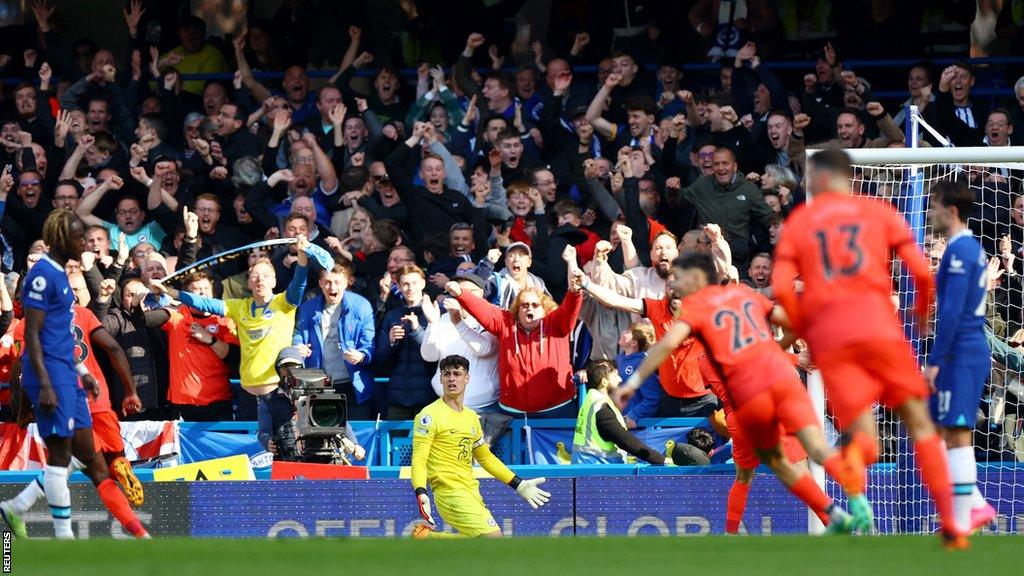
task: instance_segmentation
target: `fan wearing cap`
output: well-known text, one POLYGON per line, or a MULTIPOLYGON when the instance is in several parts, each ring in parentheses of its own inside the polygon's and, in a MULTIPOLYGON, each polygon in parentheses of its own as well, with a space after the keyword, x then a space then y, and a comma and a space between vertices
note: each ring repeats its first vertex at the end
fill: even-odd
MULTIPOLYGON (((296 441, 293 420, 295 409, 290 393, 282 387, 267 395, 268 401, 261 404, 258 416, 258 440, 265 449, 274 454, 276 460, 297 460, 300 455, 295 447, 296 441)), ((281 350, 276 361, 276 369, 282 382, 287 382, 291 368, 304 368, 304 351, 296 346, 290 346, 281 350)), ((346 453, 351 454, 358 460, 365 459, 365 450, 359 443, 350 422, 346 421, 342 443, 346 453)))
MULTIPOLYGON (((278 460, 296 460, 295 436, 293 424, 294 406, 285 388, 279 387, 261 398, 257 416, 257 437, 263 448, 275 454, 278 460)), ((274 365, 281 382, 286 382, 290 368, 302 368, 304 364, 302 352, 298 347, 290 346, 281 350, 274 365)))
POLYGON ((571 287, 560 306, 539 289, 530 287, 519 291, 509 311, 493 305, 464 288, 461 282, 449 282, 446 291, 457 299, 462 308, 471 315, 489 332, 495 335, 499 342, 498 356, 500 380, 499 403, 504 412, 514 415, 527 414, 534 417, 551 418, 571 418, 576 412, 572 401, 576 395, 570 358, 570 337, 577 321, 582 300, 578 284, 571 287))
POLYGON ((495 304, 501 308, 508 310, 521 291, 525 289, 532 288, 546 295, 548 291, 543 280, 528 271, 533 263, 531 247, 523 242, 514 242, 507 247, 504 260, 505 267, 500 271, 493 273, 489 281, 494 286, 490 293, 495 304))
MULTIPOLYGON (((465 405, 479 413, 496 412, 499 389, 498 364, 498 340, 496 336, 488 332, 471 316, 465 312, 455 298, 441 297, 434 303, 426 296, 422 308, 428 322, 420 348, 423 359, 429 362, 436 362, 447 356, 457 355, 470 359, 469 370, 470 379, 466 390, 465 405)), ((462 289, 482 298, 484 293, 485 281, 475 274, 469 273, 453 279, 462 289)), ((440 366, 430 382, 439 397, 443 396, 441 381, 440 366)))

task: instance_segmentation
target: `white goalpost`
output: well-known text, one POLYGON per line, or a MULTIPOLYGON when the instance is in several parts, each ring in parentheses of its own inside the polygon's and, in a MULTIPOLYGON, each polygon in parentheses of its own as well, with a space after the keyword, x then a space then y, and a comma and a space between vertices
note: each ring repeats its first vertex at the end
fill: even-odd
MULTIPOLYGON (((949 147, 949 143, 922 120, 915 105, 908 110, 907 148, 846 149, 854 165, 853 193, 881 198, 890 201, 909 223, 920 246, 936 266, 944 248, 944 239, 933 236, 927 221, 929 189, 935 182, 953 179, 967 182, 978 198, 976 211, 969 224, 990 257, 999 255, 1004 242, 1009 241, 1019 269, 1021 243, 1024 239, 1024 213, 1014 207, 1024 207, 1024 147, 917 148, 918 125, 949 147)), ((978 468, 978 487, 1000 514, 992 530, 1001 533, 1024 533, 1024 379, 1024 347, 1014 347, 1009 339, 1024 326, 1024 284, 1021 277, 1003 273, 999 281, 989 292, 989 338, 994 350, 993 369, 978 411, 974 437, 978 468)), ((875 509, 876 529, 879 533, 926 533, 939 528, 927 493, 919 479, 906 429, 892 413, 875 406, 881 445, 880 460, 869 473, 868 497, 875 509)), ((922 364, 930 344, 930 330, 926 327, 914 331, 907 313, 913 300, 913 288, 906 271, 894 266, 893 284, 906 330, 922 364)), ((826 410, 827 399, 820 376, 815 372, 808 380, 809 391, 831 442, 839 441, 826 410)), ((842 502, 842 490, 817 466, 812 466, 812 474, 829 495, 842 502)), ((808 513, 808 532, 819 533, 824 529, 815 515, 808 513)), ((813 190, 807 190, 808 201, 813 201, 813 190)), ((810 157, 817 150, 807 149, 810 157)))

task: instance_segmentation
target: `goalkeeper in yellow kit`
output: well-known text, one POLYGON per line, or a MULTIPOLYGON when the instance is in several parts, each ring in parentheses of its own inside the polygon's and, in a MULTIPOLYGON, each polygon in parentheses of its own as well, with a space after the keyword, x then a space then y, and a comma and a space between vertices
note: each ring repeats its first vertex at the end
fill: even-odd
POLYGON ((429 482, 439 512, 443 520, 458 531, 458 536, 470 537, 485 536, 501 536, 501 530, 486 507, 479 491, 479 482, 473 477, 473 458, 493 477, 510 486, 535 509, 549 501, 551 495, 538 487, 545 478, 523 479, 516 475, 492 453, 483 438, 480 420, 475 411, 462 405, 469 376, 469 360, 456 354, 442 358, 439 365, 443 396, 423 409, 415 419, 413 432, 412 481, 421 515, 429 524, 419 524, 413 531, 414 538, 449 537, 453 535, 436 531, 426 487, 429 482))

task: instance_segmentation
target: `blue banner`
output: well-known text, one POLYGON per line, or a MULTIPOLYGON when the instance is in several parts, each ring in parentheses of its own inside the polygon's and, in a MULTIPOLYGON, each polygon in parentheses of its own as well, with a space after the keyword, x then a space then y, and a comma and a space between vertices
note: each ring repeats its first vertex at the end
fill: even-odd
MULTIPOLYGON (((570 464, 574 430, 534 428, 531 431, 531 439, 535 465, 549 465, 570 464)), ((649 428, 634 431, 635 435, 641 440, 657 451, 664 453, 668 441, 673 440, 679 443, 686 441, 686 436, 693 427, 668 427, 666 428, 649 428)))
MULTIPOLYGON (((190 497, 192 536, 207 537, 275 537, 338 536, 373 537, 408 536, 416 524, 422 522, 409 480, 367 480, 363 481, 294 481, 269 483, 263 482, 222 482, 192 483, 190 497)), ((481 481, 481 495, 505 535, 547 535, 556 527, 567 525, 571 536, 573 527, 573 478, 551 478, 542 487, 552 494, 551 502, 535 511, 509 487, 490 479, 481 481)))
POLYGON ((179 434, 181 454, 180 463, 184 464, 241 454, 245 454, 249 456, 254 468, 270 467, 271 459, 253 435, 249 434, 203 430, 197 427, 193 428, 182 427, 179 434))
MULTIPOLYGON (((723 534, 726 502, 732 474, 695 474, 669 468, 666 475, 563 478, 549 478, 544 487, 553 495, 549 505, 534 511, 512 490, 492 479, 480 481, 483 499, 506 535, 540 536, 671 535, 723 534)), ((420 520, 409 480, 374 479, 363 481, 207 482, 190 483, 188 502, 192 537, 275 537, 344 536, 377 537, 407 536, 420 520)), ((807 509, 770 474, 758 474, 753 484, 741 530, 750 534, 798 534, 807 532, 807 509)), ((1000 533, 1023 533, 1024 525, 1024 469, 1004 469, 986 472, 982 489, 999 512, 995 530, 1000 533)), ((897 526, 906 526, 905 507, 879 505, 875 508, 877 528, 885 534, 897 526)), ((872 470, 869 485, 878 482, 886 472, 872 470)), ((930 529, 935 522, 927 522, 918 528, 930 529)))

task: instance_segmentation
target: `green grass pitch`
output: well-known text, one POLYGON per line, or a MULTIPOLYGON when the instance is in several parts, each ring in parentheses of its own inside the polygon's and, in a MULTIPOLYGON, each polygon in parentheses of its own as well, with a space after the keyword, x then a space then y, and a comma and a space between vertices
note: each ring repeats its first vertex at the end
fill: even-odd
POLYGON ((937 537, 913 536, 869 537, 815 537, 803 536, 735 537, 714 536, 678 538, 525 538, 430 541, 402 539, 314 539, 292 540, 240 539, 158 539, 150 541, 96 540, 64 542, 49 540, 13 541, 12 574, 75 576, 99 575, 178 576, 193 574, 221 576, 275 574, 286 576, 331 574, 398 575, 548 576, 601 575, 643 576, 696 574, 701 576, 799 574, 879 576, 883 574, 920 575, 1012 574, 1019 573, 1024 538, 1013 536, 981 536, 973 538, 970 551, 944 551, 937 537))

